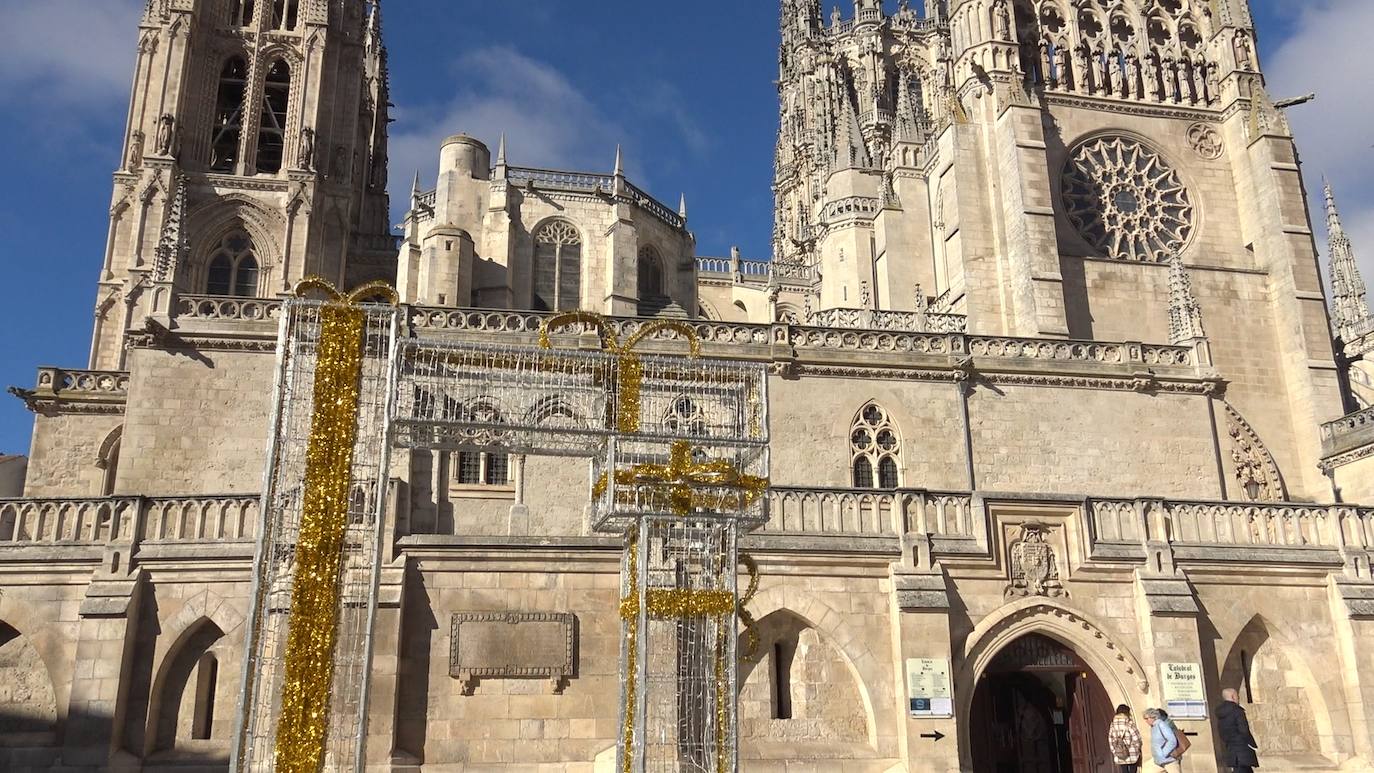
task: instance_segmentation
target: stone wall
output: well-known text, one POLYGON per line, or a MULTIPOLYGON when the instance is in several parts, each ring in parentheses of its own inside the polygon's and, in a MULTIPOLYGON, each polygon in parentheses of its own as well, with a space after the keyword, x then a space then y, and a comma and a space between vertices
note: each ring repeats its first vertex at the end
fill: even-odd
POLYGON ((116 414, 73 414, 47 415, 37 414, 34 418, 33 440, 23 494, 30 497, 61 496, 97 496, 102 494, 107 472, 97 465, 102 445, 124 421, 124 417, 116 414))
POLYGON ((1048 493, 1096 493, 1109 496, 1133 496, 1146 491, 1173 497, 1218 498, 1217 461, 1206 399, 1188 396, 1010 386, 975 389, 969 404, 978 488, 993 491, 1032 491, 1048 493))
POLYGON ((275 356, 271 353, 201 350, 175 350, 135 349, 130 351, 131 377, 121 463, 115 491, 151 495, 192 493, 255 493, 261 490, 275 374, 275 356))

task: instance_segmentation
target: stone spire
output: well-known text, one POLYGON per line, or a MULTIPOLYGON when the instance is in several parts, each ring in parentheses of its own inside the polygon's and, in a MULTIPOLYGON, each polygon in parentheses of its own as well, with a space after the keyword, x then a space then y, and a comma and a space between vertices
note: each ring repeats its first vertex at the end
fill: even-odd
POLYGON ((1330 256, 1329 268, 1331 283, 1331 321, 1337 336, 1347 341, 1354 337, 1353 330, 1370 317, 1366 294, 1366 287, 1355 259, 1350 238, 1343 229, 1331 186, 1328 182, 1325 186, 1325 195, 1330 256))
POLYGON ((168 210, 155 256, 153 281, 172 281, 177 266, 185 255, 189 246, 184 222, 186 213, 187 195, 187 179, 184 174, 178 176, 174 195, 168 210))
POLYGON ((1205 338, 1200 307, 1191 289, 1191 282, 1180 253, 1174 251, 1169 260, 1169 304, 1170 344, 1179 345, 1205 338))

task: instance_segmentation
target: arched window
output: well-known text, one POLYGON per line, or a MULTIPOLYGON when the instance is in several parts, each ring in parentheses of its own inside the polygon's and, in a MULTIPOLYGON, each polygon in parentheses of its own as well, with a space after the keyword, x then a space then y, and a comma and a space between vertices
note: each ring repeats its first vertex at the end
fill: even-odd
POLYGON ((283 60, 277 60, 270 68, 265 79, 258 137, 256 168, 257 172, 276 173, 280 171, 282 164, 291 78, 289 65, 283 60))
POLYGON ((243 112, 247 81, 247 66, 244 59, 236 56, 229 59, 222 68, 214 118, 211 147, 210 169, 217 172, 234 173, 238 161, 243 121, 243 112))
POLYGON ((638 299, 642 301, 663 295, 663 272, 662 263, 656 250, 651 246, 645 246, 639 252, 637 268, 638 299))
POLYGON ((255 7, 255 0, 231 0, 230 5, 230 15, 228 21, 230 27, 246 27, 252 25, 255 7))
POLYGON ((664 418, 664 426, 673 433, 701 436, 706 434, 706 421, 704 412, 698 404, 689 397, 683 396, 676 399, 669 408, 664 418))
POLYGON ((580 305, 582 241, 578 230, 567 221, 553 220, 541 227, 535 236, 534 265, 534 309, 541 311, 565 311, 576 310, 580 305))
POLYGON ((254 297, 258 294, 259 265, 254 254, 251 238, 244 231, 233 231, 224 238, 211 257, 207 276, 206 291, 209 295, 254 297))
POLYGON ((154 685, 153 703, 149 716, 151 751, 175 749, 187 741, 226 738, 228 726, 223 712, 217 710, 215 698, 219 687, 218 658, 212 650, 222 651, 224 634, 216 624, 203 617, 181 637, 169 654, 154 685))
POLYGON ((298 0, 274 0, 273 6, 272 29, 291 31, 296 28, 298 13, 298 0))
POLYGON ((862 408, 851 427, 851 455, 854 487, 869 489, 896 489, 900 484, 899 475, 900 441, 897 429, 886 410, 874 403, 869 403, 862 408))

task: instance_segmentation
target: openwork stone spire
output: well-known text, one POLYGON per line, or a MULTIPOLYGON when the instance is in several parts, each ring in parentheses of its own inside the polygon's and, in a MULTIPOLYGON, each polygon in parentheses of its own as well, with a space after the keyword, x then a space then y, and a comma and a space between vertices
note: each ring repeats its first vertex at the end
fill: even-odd
POLYGON ((1205 337, 1200 307, 1191 289, 1191 282, 1179 252, 1174 252, 1169 259, 1169 302, 1170 342, 1175 345, 1188 343, 1205 337))
POLYGON ((1331 186, 1328 182, 1325 186, 1326 209, 1330 251, 1331 301, 1331 321, 1337 336, 1347 341, 1353 339, 1355 328, 1360 327, 1370 316, 1366 295, 1366 287, 1357 265, 1349 236, 1344 231, 1335 202, 1331 186))
POLYGON ((170 205, 159 242, 155 258, 153 281, 171 281, 176 267, 186 253, 189 246, 184 222, 186 211, 187 191, 187 179, 185 175, 180 175, 177 180, 175 193, 170 205))

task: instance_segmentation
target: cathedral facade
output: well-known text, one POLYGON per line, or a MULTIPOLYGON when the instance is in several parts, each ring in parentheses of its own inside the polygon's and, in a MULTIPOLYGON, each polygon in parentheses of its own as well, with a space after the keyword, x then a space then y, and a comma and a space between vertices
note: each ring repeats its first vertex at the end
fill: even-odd
MULTIPOLYGON (((684 320, 709 356, 768 365, 772 471, 766 525, 743 540, 762 576, 751 606, 760 647, 738 672, 741 770, 1093 773, 1112 769, 1105 731, 1115 705, 1168 707, 1192 741, 1187 771, 1221 770, 1212 710, 1224 688, 1239 689, 1267 769, 1374 770, 1374 510, 1374 319, 1330 190, 1331 288, 1324 288, 1297 152, 1281 107, 1266 89, 1247 0, 926 0, 924 5, 858 0, 827 17, 819 0, 781 0, 773 256, 698 256, 685 201, 669 205, 628 180, 617 157, 608 172, 521 167, 518 147, 457 133, 436 148, 437 189, 414 187, 398 235, 387 223, 388 74, 379 3, 362 0, 150 0, 138 30, 132 103, 99 271, 90 361, 85 368, 40 367, 34 387, 12 390, 34 413, 24 498, 0 500, 0 767, 9 770, 226 770, 239 716, 283 296, 307 275, 348 287, 383 278, 399 289, 404 330, 441 340, 534 343, 541 321, 560 311, 593 310, 627 331, 651 317, 684 320)), ((619 735, 619 541, 592 528, 585 463, 482 451, 409 451, 391 459, 366 734, 369 771, 613 771, 619 735)), ((671 421, 704 422, 699 405, 676 400, 671 421)))

